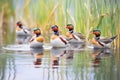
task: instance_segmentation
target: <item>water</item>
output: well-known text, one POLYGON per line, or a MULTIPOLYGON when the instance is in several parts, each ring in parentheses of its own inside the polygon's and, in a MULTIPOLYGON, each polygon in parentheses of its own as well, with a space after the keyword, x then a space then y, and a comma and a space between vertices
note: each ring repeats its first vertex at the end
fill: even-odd
MULTIPOLYGON (((47 44, 42 48, 37 49, 35 48, 29 48, 29 45, 25 43, 21 44, 23 43, 20 42, 20 44, 13 44, 5 46, 0 49, 0 80, 120 80, 120 57, 119 50, 105 49, 100 49, 94 50, 91 48, 87 49, 83 49, 71 48, 72 47, 66 48, 53 48, 49 45, 47 44)), ((21 40, 21 41, 25 41, 26 40, 21 40)))

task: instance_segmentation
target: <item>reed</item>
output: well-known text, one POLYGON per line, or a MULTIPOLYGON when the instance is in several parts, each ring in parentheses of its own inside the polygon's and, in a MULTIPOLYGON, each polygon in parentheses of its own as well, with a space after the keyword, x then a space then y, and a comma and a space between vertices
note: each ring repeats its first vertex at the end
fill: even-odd
MULTIPOLYGON (((2 46, 4 42, 11 42, 13 40, 14 42, 13 38, 9 38, 10 35, 7 34, 11 34, 11 31, 10 30, 14 27, 10 27, 10 23, 11 25, 10 20, 15 18, 14 9, 13 4, 13 0, 8 0, 10 1, 5 0, 1 0, 0 5, 0 11, 1 15, 0 13, 1 19, 0 20, 1 24, 0 22, 1 31, 0 29, 1 37, 1 42, 2 40, 1 44, 2 46)), ((13 31, 12 33, 14 33, 13 31)))
MULTIPOLYGON (((62 33, 60 34, 65 34, 67 30, 64 27, 66 24, 71 23, 75 26, 75 31, 83 33, 85 36, 86 34, 86 39, 88 40, 92 38, 92 35, 90 35, 90 31, 94 29, 100 29, 102 33, 102 36, 107 36, 109 37, 120 33, 116 30, 118 30, 120 26, 120 15, 119 17, 120 11, 120 5, 119 7, 120 1, 118 0, 74 0, 76 1, 72 0, 27 0, 23 1, 19 0, 17 1, 13 0, 9 0, 9 1, 8 5, 11 7, 5 10, 10 10, 10 12, 9 16, 12 15, 17 15, 14 17, 16 21, 21 20, 27 25, 31 28, 38 26, 40 27, 43 32, 43 35, 46 36, 46 35, 49 36, 50 30, 50 26, 54 24, 58 25, 59 26, 62 33), (22 14, 17 14, 18 10, 22 11, 20 13, 22 14), (20 4, 21 6, 21 7, 19 6, 20 4), (18 5, 15 5, 16 4, 18 5)), ((8 3, 4 0, 1 0, 2 3, 8 3)), ((2 4, 1 6, 5 5, 6 4, 2 4)), ((48 38, 47 37, 46 38, 49 42, 48 38)), ((118 42, 120 41, 116 41, 114 42, 118 42)))

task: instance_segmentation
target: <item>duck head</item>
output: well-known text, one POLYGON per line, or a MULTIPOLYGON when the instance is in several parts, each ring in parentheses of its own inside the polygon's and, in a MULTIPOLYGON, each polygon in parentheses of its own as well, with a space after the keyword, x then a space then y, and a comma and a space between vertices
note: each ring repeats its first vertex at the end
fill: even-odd
POLYGON ((23 27, 22 28, 23 25, 21 21, 18 21, 16 24, 18 27, 22 29, 23 27))
POLYGON ((51 28, 55 35, 59 35, 59 30, 57 25, 53 25, 51 28))
POLYGON ((99 39, 101 34, 100 30, 94 30, 93 29, 92 34, 94 34, 96 39, 99 39))
POLYGON ((72 24, 67 24, 66 28, 68 29, 70 33, 73 33, 74 27, 72 24))
POLYGON ((37 37, 41 35, 41 30, 40 29, 36 27, 36 28, 33 29, 34 33, 35 35, 36 33, 36 37, 37 37))

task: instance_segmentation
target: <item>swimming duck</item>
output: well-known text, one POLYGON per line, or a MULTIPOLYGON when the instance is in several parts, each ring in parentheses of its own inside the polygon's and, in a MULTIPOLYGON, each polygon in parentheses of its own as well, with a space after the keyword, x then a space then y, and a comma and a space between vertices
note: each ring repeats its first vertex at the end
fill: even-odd
POLYGON ((92 32, 95 36, 92 40, 93 47, 96 48, 110 48, 111 44, 117 36, 117 35, 110 38, 100 38, 101 33, 100 30, 93 30, 92 32))
POLYGON ((21 35, 30 36, 31 34, 29 29, 25 28, 25 26, 23 26, 22 22, 19 21, 15 24, 17 25, 16 30, 16 35, 21 35))
POLYGON ((41 30, 39 28, 35 28, 33 29, 35 36, 32 37, 30 41, 30 47, 35 48, 39 47, 43 47, 44 41, 44 39, 42 35, 41 34, 41 30))
POLYGON ((69 30, 66 34, 67 40, 70 42, 68 43, 79 44, 83 44, 81 45, 85 46, 85 35, 84 37, 82 33, 74 32, 74 26, 71 24, 67 24, 66 28, 69 30))
POLYGON ((18 35, 17 37, 16 35, 16 43, 19 44, 27 44, 29 41, 31 37, 31 36, 18 35))
POLYGON ((66 39, 61 35, 59 35, 59 30, 57 25, 53 25, 51 28, 53 32, 52 37, 51 35, 50 43, 52 46, 53 47, 66 47, 68 43, 66 39))

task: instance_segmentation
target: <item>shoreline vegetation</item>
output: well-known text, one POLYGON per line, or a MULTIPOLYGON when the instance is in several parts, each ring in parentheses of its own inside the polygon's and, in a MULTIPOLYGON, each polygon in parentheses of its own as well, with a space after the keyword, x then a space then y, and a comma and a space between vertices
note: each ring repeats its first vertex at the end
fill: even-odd
POLYGON ((100 35, 110 37, 115 35, 119 35, 118 36, 114 42, 113 45, 114 47, 119 48, 120 42, 120 19, 119 21, 120 17, 120 0, 1 0, 0 7, 0 45, 2 45, 4 43, 10 42, 14 41, 15 35, 15 23, 18 21, 24 22, 22 23, 26 26, 27 26, 32 29, 33 28, 37 26, 42 30, 43 36, 46 36, 47 34, 47 37, 45 37, 47 43, 48 41, 49 43, 50 35, 50 26, 55 24, 59 26, 61 31, 61 34, 65 34, 67 30, 64 26, 69 23, 73 24, 75 27, 75 31, 83 33, 86 37, 87 41, 89 41, 93 36, 90 35, 90 31, 94 29, 100 29, 102 34, 100 35), (13 35, 11 38, 10 35, 13 35))

